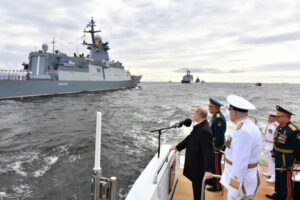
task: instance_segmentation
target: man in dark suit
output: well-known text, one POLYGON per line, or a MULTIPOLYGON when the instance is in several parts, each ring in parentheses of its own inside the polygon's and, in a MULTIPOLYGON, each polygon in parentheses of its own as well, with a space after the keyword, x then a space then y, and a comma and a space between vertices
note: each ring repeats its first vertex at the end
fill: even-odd
POLYGON ((176 150, 180 151, 186 148, 185 162, 183 174, 192 182, 194 198, 194 200, 200 200, 201 194, 202 180, 204 176, 207 180, 208 179, 212 178, 213 164, 213 145, 212 134, 211 129, 208 122, 206 118, 207 116, 207 112, 205 108, 199 106, 194 113, 194 119, 196 123, 193 128, 192 132, 181 142, 175 147, 172 147, 171 150, 176 150))

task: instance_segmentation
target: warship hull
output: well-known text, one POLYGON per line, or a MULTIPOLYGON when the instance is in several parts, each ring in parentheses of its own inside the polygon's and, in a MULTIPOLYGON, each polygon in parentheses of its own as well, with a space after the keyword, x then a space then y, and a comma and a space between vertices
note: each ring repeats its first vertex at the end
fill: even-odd
POLYGON ((41 80, 30 80, 26 81, 10 80, 0 80, 0 100, 7 99, 20 99, 29 97, 46 96, 59 95, 72 93, 91 92, 111 90, 115 90, 133 88, 138 84, 139 79, 133 79, 135 80, 113 81, 75 81, 41 80))
POLYGON ((189 80, 182 80, 181 83, 191 84, 190 83, 192 82, 189 80))

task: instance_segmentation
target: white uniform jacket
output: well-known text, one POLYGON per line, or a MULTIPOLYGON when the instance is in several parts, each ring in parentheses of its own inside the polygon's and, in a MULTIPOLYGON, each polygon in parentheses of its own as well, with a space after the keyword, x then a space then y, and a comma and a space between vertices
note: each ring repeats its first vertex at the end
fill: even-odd
POLYGON ((270 151, 274 150, 273 149, 274 143, 274 135, 276 128, 277 127, 275 122, 273 123, 268 123, 268 124, 265 131, 265 150, 270 151))
POLYGON ((234 199, 238 197, 244 197, 242 196, 250 197, 254 195, 257 189, 259 181, 257 165, 260 159, 262 148, 262 136, 260 130, 248 117, 241 120, 237 123, 237 128, 232 133, 229 138, 229 142, 227 141, 227 145, 225 152, 225 168, 220 182, 227 188, 228 192, 228 196, 234 199))

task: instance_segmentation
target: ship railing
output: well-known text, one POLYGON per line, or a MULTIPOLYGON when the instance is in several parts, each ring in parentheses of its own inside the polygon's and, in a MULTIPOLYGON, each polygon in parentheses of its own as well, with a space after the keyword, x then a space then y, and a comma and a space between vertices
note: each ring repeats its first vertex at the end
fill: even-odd
POLYGON ((117 200, 117 178, 115 177, 108 178, 102 177, 101 160, 101 130, 102 116, 101 112, 97 112, 96 129, 95 154, 95 158, 91 187, 91 199, 94 200, 117 200))
POLYGON ((153 182, 153 184, 157 184, 157 182, 158 176, 163 168, 164 165, 170 163, 172 163, 175 158, 176 158, 176 154, 175 151, 169 151, 163 159, 161 163, 155 172, 153 182))
MULTIPOLYGON (((206 184, 205 184, 207 180, 204 176, 202 180, 201 196, 201 200, 205 200, 205 188, 206 184)), ((216 179, 220 179, 221 177, 221 175, 213 174, 212 173, 212 178, 216 179)))
POLYGON ((0 80, 18 80, 22 81, 30 79, 29 78, 29 72, 24 70, 0 70, 0 80))

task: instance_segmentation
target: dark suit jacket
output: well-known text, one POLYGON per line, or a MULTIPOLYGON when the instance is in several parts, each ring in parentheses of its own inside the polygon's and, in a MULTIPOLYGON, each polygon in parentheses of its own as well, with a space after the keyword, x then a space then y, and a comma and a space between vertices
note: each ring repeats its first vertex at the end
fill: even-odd
POLYGON ((176 150, 180 151, 186 148, 185 162, 183 174, 190 180, 193 182, 201 182, 204 174, 204 172, 213 172, 213 142, 211 129, 206 119, 204 121, 194 126, 192 132, 181 142, 176 146, 176 150))

